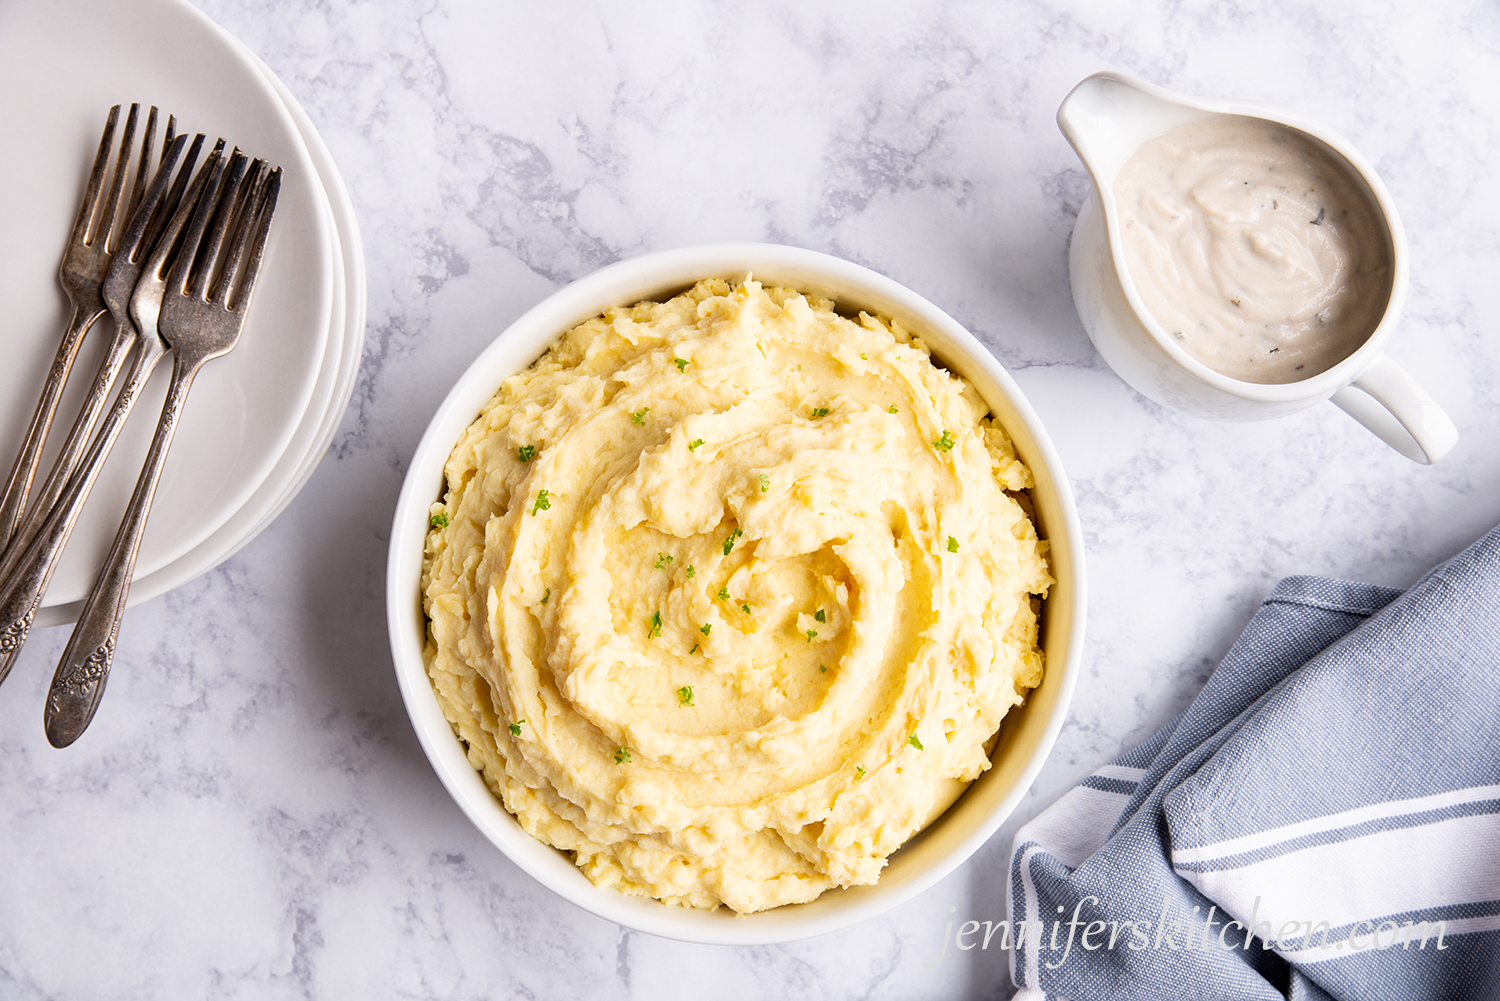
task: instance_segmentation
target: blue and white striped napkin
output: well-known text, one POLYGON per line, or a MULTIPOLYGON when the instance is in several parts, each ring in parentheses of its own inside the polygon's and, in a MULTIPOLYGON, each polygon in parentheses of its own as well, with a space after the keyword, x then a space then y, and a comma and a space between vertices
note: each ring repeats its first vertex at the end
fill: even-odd
POLYGON ((1276 587, 1194 702, 1150 740, 1095 772, 1017 833, 1008 895, 1017 1001, 1119 999, 1462 999, 1500 999, 1500 532, 1500 527, 1405 591, 1315 577, 1288 577, 1276 587))

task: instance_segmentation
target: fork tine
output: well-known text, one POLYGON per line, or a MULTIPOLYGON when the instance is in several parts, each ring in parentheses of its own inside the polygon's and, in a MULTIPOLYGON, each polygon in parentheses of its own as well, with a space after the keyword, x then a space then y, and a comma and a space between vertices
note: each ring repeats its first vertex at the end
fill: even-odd
MULTIPOLYGON (((147 266, 143 271, 143 278, 148 276, 158 281, 166 280, 164 273, 169 267, 175 269, 178 248, 182 246, 193 246, 182 239, 185 229, 196 215, 210 178, 221 165, 222 141, 214 150, 191 181, 156 243, 147 266)), ((179 173, 179 183, 186 175, 186 167, 183 172, 179 173)))
POLYGON ((96 228, 90 243, 97 241, 106 252, 112 252, 110 241, 130 161, 140 104, 133 103, 130 108, 115 165, 107 198, 100 207, 104 213, 102 220, 96 228))
MULTIPOLYGON (((195 200, 184 199, 173 225, 180 225, 179 220, 192 204, 191 221, 187 223, 187 230, 179 241, 170 241, 182 248, 176 255, 171 267, 168 292, 184 293, 206 226, 216 204, 226 163, 220 144, 194 180, 193 185, 199 192, 195 200)), ((165 246, 169 241, 164 239, 158 246, 158 251, 173 249, 165 246)), ((159 256, 164 258, 165 254, 153 255, 153 262, 159 256)))
MULTIPOLYGON (((158 114, 158 108, 154 105, 150 107, 138 162, 124 220, 127 227, 132 222, 143 197, 149 180, 152 175, 151 167, 153 158, 155 136, 158 114)), ((165 144, 170 145, 172 139, 168 137, 165 144)), ((164 145, 163 159, 167 151, 164 145)))
MULTIPOLYGON (((176 212, 187 186, 193 175, 193 169, 201 152, 206 137, 199 132, 183 157, 175 179, 167 193, 154 208, 141 245, 145 253, 151 253, 161 240, 166 229, 176 212)), ((186 133, 176 137, 172 143, 186 142, 186 133)), ((164 151, 164 164, 167 155, 164 151)))
POLYGON ((165 158, 166 149, 173 141, 177 134, 176 129, 176 122, 175 115, 169 114, 165 134, 164 141, 163 158, 165 158))
MULTIPOLYGON (((163 206, 161 219, 164 224, 176 212, 184 197, 183 193, 193 176, 193 168, 200 154, 205 137, 203 133, 199 133, 195 137, 166 201, 163 206)), ((224 143, 221 138, 216 144, 212 151, 213 156, 221 155, 224 143)))
POLYGON ((238 192, 231 224, 227 226, 227 252, 221 247, 219 258, 211 272, 216 276, 209 287, 208 300, 225 304, 251 231, 255 224, 254 218, 263 184, 262 174, 268 166, 265 160, 257 158, 250 165, 238 192))
POLYGON ((236 147, 224 173, 222 183, 216 192, 217 202, 212 218, 212 225, 204 232, 198 245, 198 259, 191 276, 191 286, 185 290, 196 300, 204 300, 217 257, 238 200, 239 191, 250 158, 236 147))
POLYGON ((159 210, 174 168, 187 144, 187 136, 179 136, 168 145, 164 151, 163 158, 151 182, 150 187, 133 210, 127 230, 116 253, 116 260, 127 260, 131 265, 139 263, 142 256, 149 253, 153 245, 148 237, 153 235, 162 227, 153 224, 161 214, 159 210))
POLYGON ((275 210, 282 178, 282 169, 278 167, 271 171, 261 191, 256 208, 256 223, 244 270, 234 302, 230 303, 226 295, 225 304, 226 308, 237 311, 248 305, 262 261, 270 227, 275 210))
POLYGON ((87 183, 77 219, 71 235, 70 245, 86 245, 88 234, 94 215, 99 193, 102 188, 114 142, 114 136, 121 105, 115 105, 110 109, 105 127, 87 183))

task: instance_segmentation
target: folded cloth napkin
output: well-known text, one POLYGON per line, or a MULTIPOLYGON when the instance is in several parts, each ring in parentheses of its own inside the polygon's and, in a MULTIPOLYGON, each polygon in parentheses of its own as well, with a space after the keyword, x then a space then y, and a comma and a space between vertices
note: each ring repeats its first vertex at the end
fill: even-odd
POLYGON ((1095 772, 1016 834, 1010 870, 1009 923, 982 930, 1010 947, 1017 1001, 1119 999, 1463 999, 1500 999, 1500 527, 1405 591, 1315 577, 1288 577, 1278 585, 1193 702, 1150 740, 1095 772))

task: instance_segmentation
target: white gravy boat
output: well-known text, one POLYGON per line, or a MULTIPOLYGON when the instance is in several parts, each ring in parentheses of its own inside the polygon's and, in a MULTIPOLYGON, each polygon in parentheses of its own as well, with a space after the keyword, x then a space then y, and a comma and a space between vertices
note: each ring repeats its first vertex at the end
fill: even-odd
POLYGON ((1075 87, 1058 109, 1058 124, 1092 177, 1092 192, 1079 214, 1071 241, 1070 268, 1075 305, 1086 330, 1102 357, 1128 384, 1152 400, 1202 418, 1242 420, 1282 417, 1328 399, 1404 456, 1422 463, 1434 463, 1453 448, 1459 434, 1435 400, 1382 351, 1404 307, 1408 282, 1407 242, 1391 197, 1369 163, 1339 135, 1293 112, 1256 102, 1193 100, 1115 72, 1092 74, 1075 87), (1283 384, 1252 383, 1223 375, 1197 360, 1164 331, 1145 306, 1126 267, 1113 184, 1121 168, 1143 142, 1175 126, 1217 115, 1241 115, 1274 121, 1303 132, 1347 164, 1372 201, 1388 235, 1393 269, 1390 295, 1380 323, 1359 348, 1332 368, 1300 381, 1283 384))

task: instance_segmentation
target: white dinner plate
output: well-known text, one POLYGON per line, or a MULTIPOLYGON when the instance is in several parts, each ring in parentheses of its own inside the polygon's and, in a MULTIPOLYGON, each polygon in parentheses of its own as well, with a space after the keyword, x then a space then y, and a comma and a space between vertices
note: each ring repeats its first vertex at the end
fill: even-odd
MULTIPOLYGON (((209 29, 229 40, 256 64, 286 106, 305 143, 320 183, 320 211, 327 213, 333 249, 333 305, 325 353, 310 403, 285 453, 251 498, 219 529, 188 553, 153 573, 135 578, 130 602, 144 601, 163 593, 223 562, 254 539, 295 497, 316 470, 342 420, 356 380, 362 353, 366 311, 366 274, 362 247, 351 201, 327 147, 296 100, 265 64, 211 22, 209 29)), ((74 620, 81 604, 75 602, 42 609, 38 621, 42 624, 60 624, 74 620)), ((145 0, 151 4, 186 9, 188 17, 204 18, 182 0, 145 0)))
MULTIPOLYGON (((189 555, 244 510, 306 427, 309 408, 323 425, 329 405, 314 404, 328 351, 338 281, 334 229, 322 183, 291 113, 248 53, 194 9, 168 0, 122 5, 91 0, 11 0, 0 7, 0 131, 13 154, 0 159, 0 190, 27 194, 0 202, 0 296, 8 317, 0 332, 0 464, 9 469, 68 314, 56 273, 108 107, 137 101, 177 115, 179 130, 223 137, 285 169, 274 231, 244 331, 234 352, 206 364, 194 386, 162 477, 137 566, 137 577, 151 576, 165 591, 213 566, 189 555)), ((142 397, 90 499, 45 601, 49 607, 75 602, 86 593, 110 544, 147 449, 169 373, 165 363, 142 397)), ((89 380, 110 327, 107 317, 90 334, 52 434, 54 448, 68 430, 69 406, 89 380)), ((309 442, 294 447, 300 469, 309 442)))

